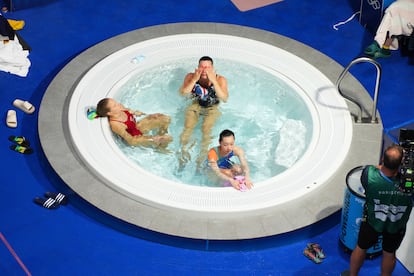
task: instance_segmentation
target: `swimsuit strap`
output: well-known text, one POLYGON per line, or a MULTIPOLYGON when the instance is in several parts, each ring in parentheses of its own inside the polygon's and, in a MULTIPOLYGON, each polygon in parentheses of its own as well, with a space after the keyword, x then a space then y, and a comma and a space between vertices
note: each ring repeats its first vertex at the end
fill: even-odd
POLYGON ((111 121, 120 122, 121 123, 125 123, 125 121, 116 120, 112 119, 109 120, 111 121))
POLYGON ((129 120, 130 122, 130 117, 133 116, 129 111, 125 110, 122 111, 127 115, 127 119, 124 121, 117 120, 113 119, 110 119, 110 121, 114 121, 126 124, 129 120))
POLYGON ((217 157, 219 160, 221 156, 220 156, 218 147, 213 148, 215 149, 217 156, 217 157))

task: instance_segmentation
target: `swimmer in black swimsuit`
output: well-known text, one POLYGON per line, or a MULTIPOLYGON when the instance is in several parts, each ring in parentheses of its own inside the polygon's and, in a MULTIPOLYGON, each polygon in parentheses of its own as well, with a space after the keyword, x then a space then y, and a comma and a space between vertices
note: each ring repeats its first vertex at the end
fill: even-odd
POLYGON ((192 104, 187 108, 185 118, 184 128, 180 137, 181 147, 180 167, 183 167, 190 157, 188 153, 187 145, 193 132, 194 128, 198 122, 200 115, 204 117, 202 125, 202 138, 200 152, 197 164, 199 166, 205 158, 211 139, 211 131, 216 121, 221 114, 218 109, 218 105, 220 101, 226 102, 228 98, 228 91, 226 78, 215 73, 212 58, 205 56, 200 58, 198 66, 193 73, 189 73, 186 75, 183 83, 179 90, 181 95, 186 96, 190 96, 193 100, 192 104))

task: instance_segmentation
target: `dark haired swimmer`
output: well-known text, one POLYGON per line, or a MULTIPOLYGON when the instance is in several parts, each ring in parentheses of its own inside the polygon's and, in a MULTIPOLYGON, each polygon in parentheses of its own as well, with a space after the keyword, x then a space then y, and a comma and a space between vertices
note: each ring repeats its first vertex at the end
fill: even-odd
POLYGON ((130 146, 146 146, 165 147, 172 141, 172 137, 167 134, 168 128, 170 121, 170 117, 166 115, 158 113, 148 115, 139 121, 137 122, 134 116, 140 116, 145 115, 145 113, 125 108, 122 104, 110 98, 105 98, 100 100, 97 106, 96 112, 99 117, 107 117, 112 131, 124 139, 130 146), (153 129, 158 129, 158 135, 153 136, 146 134, 153 129))
POLYGON ((247 161, 245 157, 244 152, 241 148, 235 145, 235 138, 234 133, 230 130, 225 129, 221 132, 219 136, 219 146, 211 148, 208 153, 208 162, 210 166, 219 178, 224 180, 230 182, 233 187, 238 190, 241 189, 239 181, 234 179, 236 175, 244 175, 246 187, 249 189, 251 189, 253 185, 250 179, 249 168, 247 161), (237 164, 233 158, 236 157, 241 164, 237 164))
POLYGON ((211 141, 211 131, 216 121, 221 114, 218 108, 219 101, 227 102, 228 94, 227 81, 225 77, 216 74, 213 64, 213 59, 207 56, 203 56, 199 60, 198 66, 193 73, 188 73, 185 77, 182 85, 179 90, 181 95, 186 96, 190 96, 193 100, 192 104, 186 109, 184 128, 181 134, 180 139, 182 147, 182 155, 180 161, 183 166, 189 159, 187 145, 200 116, 203 116, 202 131, 202 137, 200 153, 198 160, 198 166, 204 159, 211 141))

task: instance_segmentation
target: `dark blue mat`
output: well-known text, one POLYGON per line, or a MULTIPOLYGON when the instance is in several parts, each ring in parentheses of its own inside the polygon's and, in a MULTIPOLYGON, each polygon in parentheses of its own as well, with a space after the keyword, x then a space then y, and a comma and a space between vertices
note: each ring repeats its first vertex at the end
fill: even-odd
MULTIPOLYGON (((42 152, 37 133, 37 114, 29 115, 18 112, 18 128, 12 130, 1 123, 0 131, 4 144, 0 151, 3 161, 2 169, 0 230, 34 276, 52 273, 59 275, 269 275, 337 275, 349 265, 349 255, 343 252, 338 243, 340 223, 338 214, 305 229, 275 237, 239 242, 223 242, 190 240, 162 235, 143 229, 138 229, 109 217, 71 193, 54 172, 42 152), (49 190, 58 190, 69 194, 72 203, 53 211, 42 208, 33 203, 32 199, 49 190), (36 153, 29 156, 16 154, 9 149, 8 135, 23 135, 31 140, 36 153), (303 256, 302 251, 309 241, 321 243, 327 254, 327 259, 321 265, 315 265, 303 256)), ((32 63, 28 76, 22 78, 0 71, 0 106, 3 111, 3 122, 14 98, 27 99, 38 107, 45 91, 52 79, 67 62, 84 50, 106 39, 128 31, 154 25, 179 22, 215 22, 237 24, 266 30, 290 37, 317 49, 344 66, 360 55, 363 49, 373 38, 355 19, 335 30, 333 25, 350 17, 355 12, 347 1, 316 1, 288 0, 247 12, 240 12, 229 0, 181 1, 126 0, 122 1, 96 0, 75 1, 69 0, 56 0, 48 4, 6 13, 7 18, 25 20, 26 26, 19 32, 32 48, 29 58, 32 63)), ((414 74, 414 68, 408 59, 395 52, 389 59, 381 60, 383 71, 378 107, 386 130, 414 121, 414 110, 411 106, 411 85, 414 74)), ((0 275, 24 275, 23 271, 10 255, 6 248, 0 243, 0 275)), ((374 91, 375 71, 372 66, 361 65, 351 71, 369 91, 374 91)), ((360 275, 379 274, 380 258, 366 261, 360 275)), ((399 262, 394 275, 410 275, 399 262)))

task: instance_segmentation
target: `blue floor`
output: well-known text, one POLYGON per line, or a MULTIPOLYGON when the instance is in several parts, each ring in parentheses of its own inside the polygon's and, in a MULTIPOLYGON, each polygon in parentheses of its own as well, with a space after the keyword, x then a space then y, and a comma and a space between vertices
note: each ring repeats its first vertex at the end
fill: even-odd
MULTIPOLYGON (((4 142, 0 150, 2 158, 2 182, 0 186, 0 231, 32 275, 164 275, 337 275, 349 265, 349 254, 344 253, 338 242, 340 227, 340 214, 336 213, 327 219, 304 229, 279 236, 247 241, 229 242, 190 240, 159 234, 127 225, 100 212, 71 192, 54 172, 41 150, 37 130, 37 114, 28 115, 18 111, 18 128, 9 129, 5 123, 0 124, 1 138, 4 142), (67 193, 70 198, 70 204, 53 211, 39 207, 32 202, 33 198, 51 190, 67 193), (7 138, 11 135, 24 135, 32 142, 35 154, 26 156, 11 152, 7 138), (328 257, 321 265, 314 264, 302 255, 302 249, 311 241, 321 243, 328 257)), ((242 25, 262 29, 284 35, 315 48, 344 66, 360 55, 364 47, 371 43, 372 37, 355 19, 335 30, 333 25, 348 18, 355 12, 348 1, 302 0, 288 0, 251 11, 241 12, 228 0, 183 1, 125 0, 114 1, 104 0, 55 0, 46 5, 9 12, 5 16, 11 19, 25 20, 26 26, 19 32, 32 48, 29 58, 32 64, 28 76, 23 78, 0 71, 0 108, 4 122, 7 110, 13 108, 12 101, 16 98, 28 100, 39 107, 43 94, 54 77, 71 59, 86 49, 106 39, 128 31, 160 24, 182 22, 216 22, 242 25)), ((411 99, 414 70, 410 59, 394 51, 391 57, 380 61, 383 70, 378 107, 386 132, 414 122, 414 110, 411 99)), ((3 242, 0 242, 0 275, 25 275, 24 271, 3 242)), ((351 71, 369 91, 374 91, 375 68, 368 64, 359 66, 351 71)), ((380 258, 367 260, 360 275, 379 275, 380 258)), ((411 275, 398 262, 394 275, 411 275)))

